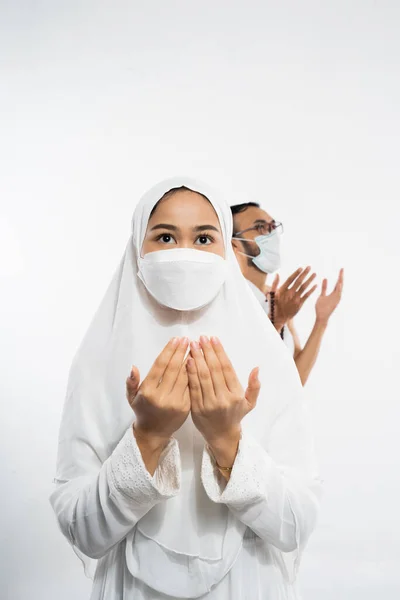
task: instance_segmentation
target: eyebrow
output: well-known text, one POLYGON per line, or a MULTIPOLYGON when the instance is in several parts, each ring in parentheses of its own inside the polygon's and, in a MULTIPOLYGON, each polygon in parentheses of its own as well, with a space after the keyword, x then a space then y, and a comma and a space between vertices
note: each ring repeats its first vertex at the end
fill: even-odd
MULTIPOLYGON (((169 224, 161 223, 152 227, 150 230, 151 231, 162 229, 176 232, 179 231, 179 227, 169 224)), ((199 232, 209 230, 213 230, 219 233, 219 229, 213 225, 205 224, 206 225, 201 225, 193 227, 192 230, 195 232, 199 232)))
POLYGON ((161 223, 154 226, 149 230, 152 231, 160 229, 166 229, 172 231, 178 231, 179 229, 179 228, 173 225, 161 223))
POLYGON ((264 219, 257 219, 252 223, 255 225, 259 224, 266 225, 272 224, 277 222, 273 219, 270 221, 268 221, 264 219))
POLYGON ((194 227, 192 231, 199 232, 208 230, 212 230, 217 232, 221 231, 218 228, 212 225, 208 224, 204 225, 202 225, 194 227))

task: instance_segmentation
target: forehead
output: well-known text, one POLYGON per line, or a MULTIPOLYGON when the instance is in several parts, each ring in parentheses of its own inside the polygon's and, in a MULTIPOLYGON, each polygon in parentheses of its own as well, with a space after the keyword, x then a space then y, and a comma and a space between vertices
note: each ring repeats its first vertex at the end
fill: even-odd
POLYGON ((157 207, 149 221, 149 225, 162 222, 184 227, 187 226, 199 225, 201 222, 215 225, 219 224, 218 217, 211 203, 205 197, 198 193, 188 190, 179 190, 168 195, 160 201, 157 207))
POLYGON ((249 207, 244 211, 235 215, 234 220, 236 228, 241 230, 251 226, 257 221, 262 221, 271 222, 273 219, 271 215, 261 208, 253 207, 249 207))

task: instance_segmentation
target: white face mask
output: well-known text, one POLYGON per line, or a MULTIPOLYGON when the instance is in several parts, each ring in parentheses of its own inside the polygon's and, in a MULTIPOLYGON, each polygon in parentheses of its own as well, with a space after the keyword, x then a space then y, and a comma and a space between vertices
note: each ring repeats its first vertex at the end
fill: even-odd
MULTIPOLYGON (((258 269, 265 273, 269 274, 278 270, 281 264, 280 247, 280 234, 278 231, 274 231, 267 235, 260 235, 253 240, 260 249, 260 253, 254 257, 242 252, 240 253, 252 259, 252 261, 258 269)), ((233 238, 249 242, 250 240, 243 238, 233 238)))
POLYGON ((179 311, 189 311, 201 308, 209 304, 217 295, 225 281, 227 273, 227 264, 224 258, 213 253, 194 249, 176 248, 177 249, 163 250, 149 253, 138 259, 138 275, 151 295, 162 305, 179 311))

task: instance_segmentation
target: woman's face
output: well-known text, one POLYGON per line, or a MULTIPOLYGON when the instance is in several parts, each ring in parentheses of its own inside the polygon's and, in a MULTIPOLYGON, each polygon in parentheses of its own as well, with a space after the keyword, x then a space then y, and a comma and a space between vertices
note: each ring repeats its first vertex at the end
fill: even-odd
POLYGON ((223 238, 219 221, 214 209, 210 202, 200 194, 189 190, 177 190, 161 200, 157 206, 148 223, 146 234, 142 246, 142 256, 156 251, 174 248, 190 248, 214 253, 224 257, 225 253, 223 238))

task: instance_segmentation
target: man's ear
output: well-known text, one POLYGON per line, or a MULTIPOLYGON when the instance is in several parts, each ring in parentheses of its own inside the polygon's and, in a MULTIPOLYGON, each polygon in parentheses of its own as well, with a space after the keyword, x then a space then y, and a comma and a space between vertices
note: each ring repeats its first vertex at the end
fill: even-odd
POLYGON ((232 238, 231 242, 232 244, 233 249, 235 253, 235 254, 240 251, 241 247, 240 241, 235 239, 236 238, 232 238))

